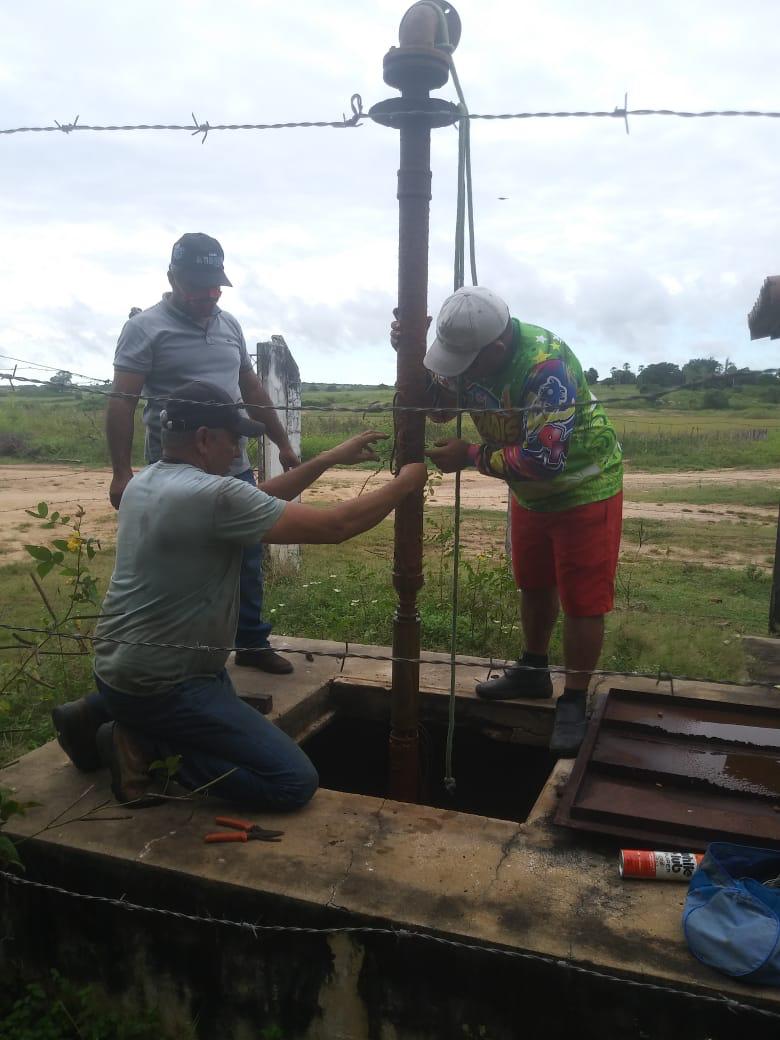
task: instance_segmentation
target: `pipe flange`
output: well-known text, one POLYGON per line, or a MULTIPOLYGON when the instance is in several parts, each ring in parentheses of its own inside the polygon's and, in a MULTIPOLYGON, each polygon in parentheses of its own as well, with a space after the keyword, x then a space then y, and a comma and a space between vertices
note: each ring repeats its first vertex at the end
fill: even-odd
POLYGON ((411 123, 422 123, 433 129, 455 124, 461 116, 459 107, 448 101, 439 98, 401 97, 390 99, 377 103, 370 108, 368 115, 373 121, 387 127, 398 129, 411 123))

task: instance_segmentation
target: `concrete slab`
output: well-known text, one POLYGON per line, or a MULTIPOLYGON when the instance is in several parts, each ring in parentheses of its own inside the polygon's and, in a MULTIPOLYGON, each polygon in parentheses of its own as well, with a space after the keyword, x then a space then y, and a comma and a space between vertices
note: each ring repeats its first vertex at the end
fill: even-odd
MULTIPOLYGON (((75 771, 54 742, 36 750, 1 774, 3 784, 43 804, 6 827, 7 834, 66 851, 121 861, 130 886, 133 872, 151 868, 173 873, 184 888, 195 879, 275 896, 320 909, 347 911, 356 917, 391 921, 398 927, 428 930, 474 942, 499 945, 673 984, 768 1001, 780 1008, 779 991, 746 986, 710 973, 689 955, 679 928, 685 887, 658 883, 623 882, 618 878, 616 846, 591 844, 555 829, 544 814, 527 825, 324 790, 301 812, 280 816, 255 814, 257 822, 285 830, 281 843, 209 846, 202 842, 222 804, 216 800, 174 803, 133 813, 108 808, 83 816, 111 799, 106 775, 102 772, 89 779, 75 771)), ((220 895, 215 890, 209 912, 219 917, 220 895)))
MULTIPOLYGON (((79 775, 54 742, 36 750, 0 773, 0 783, 41 804, 22 818, 10 820, 4 832, 24 841, 19 852, 34 851, 35 878, 58 884, 58 871, 68 857, 114 867, 129 898, 144 876, 167 877, 183 899, 188 891, 217 918, 237 899, 276 899, 281 912, 293 906, 322 920, 386 923, 473 943, 499 946, 615 974, 734 999, 780 1010, 780 990, 747 986, 709 971, 689 955, 680 926, 685 885, 621 881, 617 871, 617 844, 556 828, 550 821, 570 763, 557 764, 527 821, 516 823, 322 789, 302 811, 282 816, 256 814, 259 823, 284 829, 282 842, 207 847, 202 840, 225 805, 216 799, 176 801, 134 813, 111 807, 107 774, 79 775)), ((239 690, 273 692, 275 721, 293 730, 312 712, 311 703, 326 711, 332 703, 330 678, 345 681, 332 659, 296 655, 296 673, 280 678, 231 667, 239 690)), ((486 662, 464 662, 460 701, 472 699, 473 668, 486 662)), ((348 660, 348 681, 377 679, 376 670, 348 660)), ((90 870, 83 870, 81 891, 90 891, 90 870)), ((722 697, 738 698, 733 688, 720 688, 722 697)), ((306 648, 303 640, 288 640, 299 649, 306 648)), ((310 650, 320 650, 324 644, 309 642, 310 650)))

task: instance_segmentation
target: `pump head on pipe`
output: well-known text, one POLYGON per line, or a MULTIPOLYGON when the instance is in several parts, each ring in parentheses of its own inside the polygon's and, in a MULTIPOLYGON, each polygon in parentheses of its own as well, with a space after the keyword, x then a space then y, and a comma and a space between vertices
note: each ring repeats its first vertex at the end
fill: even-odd
POLYGON ((414 46, 434 47, 450 53, 457 47, 461 33, 461 21, 454 7, 443 0, 420 0, 406 12, 401 21, 399 29, 399 40, 401 47, 414 46))
POLYGON ((403 16, 399 29, 399 46, 390 48, 383 60, 383 76, 386 83, 401 91, 402 98, 381 102, 373 106, 368 115, 377 123, 398 128, 406 120, 422 120, 432 127, 451 125, 459 116, 457 106, 438 98, 429 98, 429 91, 444 85, 449 78, 452 54, 460 40, 461 22, 456 10, 444 0, 419 0, 403 16))
POLYGON ((402 19, 399 30, 399 47, 391 49, 385 57, 383 71, 385 82, 399 90, 405 95, 422 95, 446 83, 449 75, 450 55, 457 45, 460 37, 460 20, 456 10, 442 0, 419 0, 406 13, 402 19))

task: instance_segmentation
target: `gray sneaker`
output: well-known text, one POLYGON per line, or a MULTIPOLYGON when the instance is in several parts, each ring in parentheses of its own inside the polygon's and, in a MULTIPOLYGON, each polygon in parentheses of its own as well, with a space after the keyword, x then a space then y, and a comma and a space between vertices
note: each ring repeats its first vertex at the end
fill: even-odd
POLYGON ((562 697, 557 700, 553 732, 549 747, 551 751, 564 758, 575 757, 584 739, 587 728, 586 709, 586 695, 575 697, 562 697))
POLYGON ((528 666, 519 665, 503 669, 503 674, 496 678, 477 683, 475 687, 476 694, 481 698, 490 700, 527 699, 542 699, 552 697, 553 687, 550 674, 542 669, 534 669, 528 666))

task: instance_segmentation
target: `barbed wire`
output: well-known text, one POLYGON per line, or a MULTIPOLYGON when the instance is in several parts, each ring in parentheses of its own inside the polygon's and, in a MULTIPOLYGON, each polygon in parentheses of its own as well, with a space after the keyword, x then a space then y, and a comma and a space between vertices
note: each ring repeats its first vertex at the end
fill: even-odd
MULTIPOLYGON (((538 414, 541 410, 539 404, 524 406, 511 406, 498 408, 480 407, 456 407, 432 402, 426 405, 402 405, 393 403, 372 402, 366 405, 351 406, 343 405, 305 405, 271 404, 259 406, 285 412, 349 413, 364 415, 377 414, 442 412, 454 416, 458 414, 497 414, 506 415, 530 413, 538 414)), ((726 380, 734 381, 740 373, 727 373, 708 376, 696 381, 643 394, 601 399, 593 396, 586 400, 576 400, 573 407, 589 409, 597 405, 621 405, 635 401, 655 401, 676 392, 701 388, 709 388, 726 380)), ((159 395, 155 396, 102 389, 98 387, 82 385, 76 386, 62 386, 61 393, 87 392, 107 398, 159 404, 164 402, 202 405, 207 404, 211 407, 234 408, 237 403, 195 401, 190 399, 159 395)), ((50 381, 0 372, 0 379, 8 382, 13 390, 13 382, 48 386, 50 381)), ((780 369, 769 368, 761 370, 749 370, 740 374, 744 376, 777 375, 780 369)))
MULTIPOLYGON (((67 136, 79 132, 169 131, 174 132, 187 131, 192 137, 199 136, 203 144, 212 131, 256 131, 317 128, 356 128, 365 120, 375 120, 370 111, 364 112, 361 94, 355 93, 350 98, 351 118, 343 114, 340 120, 316 120, 263 123, 216 123, 199 119, 193 111, 189 123, 89 124, 80 122, 80 115, 69 121, 61 122, 55 119, 53 125, 23 126, 0 129, 0 135, 8 136, 26 133, 60 133, 67 136)), ((499 121, 541 119, 622 119, 628 134, 630 117, 660 116, 686 119, 735 118, 780 118, 780 111, 727 109, 694 111, 663 108, 628 108, 627 94, 622 105, 610 110, 588 110, 530 111, 499 113, 459 113, 447 107, 446 114, 457 123, 464 114, 470 120, 499 121)), ((429 120, 436 114, 434 110, 404 112, 406 118, 424 117, 429 120)))
POLYGON ((543 964, 600 980, 654 992, 669 994, 721 1007, 733 1013, 745 1012, 780 1021, 780 1014, 756 1005, 746 1004, 728 997, 710 995, 663 984, 652 983, 593 969, 562 958, 504 947, 452 939, 435 933, 401 927, 395 928, 365 925, 320 927, 295 925, 267 924, 192 914, 160 907, 152 907, 120 899, 75 891, 58 886, 17 876, 6 871, 0 871, 0 877, 8 884, 31 888, 82 901, 108 906, 128 912, 137 912, 162 916, 190 923, 228 928, 250 933, 256 940, 260 935, 292 934, 311 936, 351 935, 356 936, 386 936, 396 940, 415 940, 480 954, 490 954, 543 964))
POLYGON ((708 110, 687 110, 643 108, 631 109, 627 108, 627 95, 625 104, 612 110, 590 111, 545 111, 491 114, 469 113, 469 119, 488 120, 497 120, 563 118, 615 118, 627 121, 628 117, 642 117, 653 116, 676 117, 686 119, 724 117, 753 117, 780 118, 780 111, 764 110, 738 110, 734 109, 708 110))
POLYGON ((80 114, 71 121, 62 123, 55 119, 54 125, 0 129, 0 135, 10 135, 24 133, 41 133, 58 132, 67 135, 82 131, 104 132, 117 131, 187 131, 193 136, 201 135, 201 144, 205 143, 209 133, 213 131, 264 130, 307 128, 355 128, 368 115, 362 111, 362 97, 356 93, 350 97, 351 117, 342 116, 341 120, 318 121, 282 122, 273 123, 213 124, 206 120, 200 120, 192 113, 192 122, 187 124, 149 124, 97 125, 80 123, 80 114))
MULTIPOLYGON (((59 626, 50 628, 16 625, 0 621, 0 630, 18 633, 44 635, 49 638, 68 639, 81 645, 103 643, 120 646, 161 648, 215 654, 256 651, 257 648, 234 646, 214 646, 198 643, 188 644, 143 640, 128 640, 115 637, 63 632, 59 626)), ((350 640, 344 640, 344 650, 316 650, 308 647, 298 648, 278 646, 273 647, 274 652, 332 659, 341 661, 354 660, 421 665, 448 665, 449 656, 444 659, 420 656, 412 658, 387 654, 362 653, 350 648, 350 640)), ((671 673, 661 669, 651 672, 608 669, 593 669, 591 675, 607 677, 612 676, 649 679, 658 682, 684 682, 742 687, 771 688, 773 684, 754 680, 724 680, 671 673)), ((487 668, 489 672, 506 668, 551 674, 566 674, 567 670, 564 666, 535 667, 507 659, 492 658, 488 664, 467 655, 458 655, 457 664, 469 667, 487 668)))
POLYGON ((94 382, 98 382, 105 383, 110 381, 104 378, 93 377, 62 366, 54 366, 30 361, 14 356, 0 353, 0 359, 10 360, 22 365, 23 368, 40 369, 50 371, 57 373, 65 371, 72 376, 76 376, 94 382))

